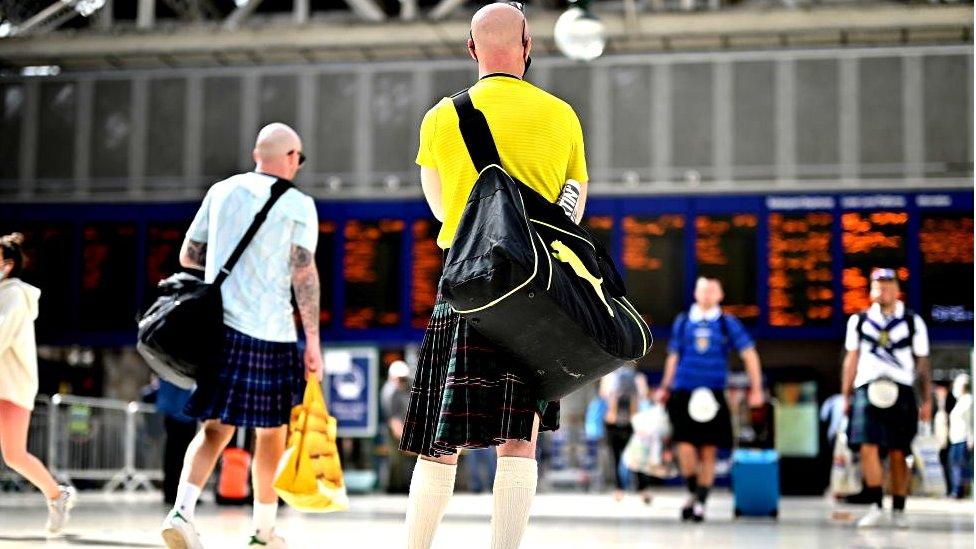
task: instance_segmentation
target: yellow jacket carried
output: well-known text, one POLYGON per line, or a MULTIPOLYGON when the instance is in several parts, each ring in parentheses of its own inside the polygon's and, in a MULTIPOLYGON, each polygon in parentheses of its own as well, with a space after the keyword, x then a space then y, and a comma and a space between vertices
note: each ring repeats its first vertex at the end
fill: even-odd
POLYGON ((301 511, 323 513, 348 509, 348 501, 336 443, 337 425, 336 419, 328 414, 320 385, 313 377, 307 384, 302 404, 295 406, 292 410, 289 426, 287 448, 279 463, 274 484, 276 492, 289 505, 301 511))

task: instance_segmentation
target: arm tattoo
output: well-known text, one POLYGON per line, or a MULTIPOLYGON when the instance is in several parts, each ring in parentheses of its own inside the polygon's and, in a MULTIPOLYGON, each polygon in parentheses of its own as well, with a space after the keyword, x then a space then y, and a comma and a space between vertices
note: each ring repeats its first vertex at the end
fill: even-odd
POLYGON ((290 259, 292 270, 306 268, 312 263, 312 256, 311 252, 299 246, 292 246, 291 258, 290 259))
POLYGON ((295 297, 305 333, 307 339, 318 339, 319 335, 320 309, 320 294, 319 277, 316 266, 313 260, 313 255, 310 251, 299 246, 292 246, 291 257, 290 261, 291 265, 292 282, 295 293, 295 297))
POLYGON ((192 262, 202 267, 206 267, 207 243, 205 242, 198 242, 190 239, 187 246, 187 255, 192 262))

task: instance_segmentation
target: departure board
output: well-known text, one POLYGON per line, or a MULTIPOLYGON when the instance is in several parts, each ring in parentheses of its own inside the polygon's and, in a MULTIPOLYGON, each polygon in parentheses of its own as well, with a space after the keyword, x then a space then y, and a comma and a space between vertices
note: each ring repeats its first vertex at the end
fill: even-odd
POLYGON ((155 289, 160 281, 181 270, 179 259, 179 254, 189 222, 183 223, 165 222, 167 223, 154 223, 148 226, 146 236, 146 271, 145 286, 147 290, 145 298, 146 304, 155 298, 155 289))
POLYGON ((614 217, 606 215, 600 215, 598 216, 590 216, 583 219, 582 226, 588 230, 591 234, 605 246, 607 250, 612 250, 612 245, 614 222, 614 217))
POLYGON ((974 278, 974 223, 972 213, 926 213, 922 215, 919 235, 922 264, 921 268, 922 306, 918 312, 934 325, 955 325, 972 324, 974 317, 973 305, 974 297, 972 282, 974 278))
POLYGON ((96 223, 84 226, 82 236, 82 262, 80 300, 80 329, 85 330, 126 330, 134 328, 134 319, 136 312, 135 294, 137 281, 136 272, 137 234, 135 223, 96 223))
POLYGON ((771 213, 768 218, 769 234, 768 241, 769 293, 768 297, 769 325, 779 327, 796 327, 810 325, 830 325, 834 310, 833 301, 834 297, 831 247, 833 215, 827 212, 811 212, 807 213, 771 213))
POLYGON ((345 285, 345 304, 343 326, 348 329, 361 329, 398 326, 401 320, 400 305, 400 279, 403 266, 402 244, 405 221, 397 219, 384 219, 377 221, 367 221, 351 220, 346 222, 343 234, 345 239, 343 269, 345 285))
POLYGON ((19 232, 25 236, 23 249, 26 259, 23 276, 23 280, 39 288, 43 294, 39 302, 39 315, 35 324, 39 340, 44 341, 48 334, 70 327, 73 319, 69 312, 75 309, 71 304, 71 291, 73 278, 74 239, 75 227, 72 223, 43 221, 11 224, 1 223, 0 234, 19 232))
POLYGON ((736 214, 732 215, 697 215, 696 220, 695 252, 699 276, 719 279, 722 284, 725 296, 722 306, 725 311, 746 322, 758 320, 759 314, 756 268, 757 262, 757 238, 758 216, 754 214, 736 214))
POLYGON ((413 242, 411 253, 411 327, 419 329, 425 329, 431 317, 436 298, 443 265, 442 250, 436 245, 436 239, 441 225, 435 220, 414 220, 412 227, 413 242))
POLYGON ((336 223, 332 221, 319 221, 319 237, 316 249, 315 259, 320 281, 320 327, 326 329, 332 327, 334 304, 333 293, 335 286, 335 280, 333 274, 334 257, 336 249, 336 223))
POLYGON ((623 274, 631 302, 634 306, 649 323, 665 326, 670 324, 674 318, 683 308, 685 296, 684 281, 684 233, 686 218, 682 215, 665 214, 654 216, 627 216, 622 219, 623 243, 622 262, 623 274))
POLYGON ((843 265, 842 281, 843 291, 843 313, 850 315, 867 309, 871 303, 869 293, 869 279, 871 270, 879 267, 896 269, 904 292, 909 274, 907 266, 907 242, 908 214, 903 211, 879 211, 875 212, 845 212, 841 217, 842 231, 843 265))

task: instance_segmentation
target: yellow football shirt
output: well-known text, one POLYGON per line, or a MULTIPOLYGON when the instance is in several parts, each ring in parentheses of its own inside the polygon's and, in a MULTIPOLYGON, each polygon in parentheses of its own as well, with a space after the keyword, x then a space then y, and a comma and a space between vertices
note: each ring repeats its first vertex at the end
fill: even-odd
MULTIPOLYGON (((554 203, 567 179, 573 179, 583 184, 588 182, 581 125, 573 109, 565 102, 523 80, 503 75, 484 77, 470 89, 471 103, 486 116, 504 170, 554 203)), ((464 207, 478 175, 466 148, 458 126, 458 115, 450 98, 445 98, 427 112, 421 124, 419 152, 416 161, 421 166, 436 169, 441 179, 445 219, 438 236, 438 245, 445 250, 451 246, 464 207)))

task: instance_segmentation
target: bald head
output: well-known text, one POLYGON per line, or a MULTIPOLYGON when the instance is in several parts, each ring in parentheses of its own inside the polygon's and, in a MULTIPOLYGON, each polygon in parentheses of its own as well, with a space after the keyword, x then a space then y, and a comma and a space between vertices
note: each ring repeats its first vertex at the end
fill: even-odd
POLYGON ((271 123, 261 129, 257 137, 255 145, 255 153, 256 157, 262 160, 269 160, 279 156, 284 156, 290 151, 301 150, 301 141, 297 133, 292 128, 285 124, 281 123, 271 123))
POLYGON ((253 157, 257 166, 256 171, 292 180, 299 169, 299 161, 302 150, 302 142, 296 131, 284 123, 271 123, 261 129, 257 137, 253 153, 253 157))
POLYGON ((486 6, 477 11, 471 20, 471 35, 472 39, 469 43, 471 54, 480 64, 482 73, 504 72, 521 76, 524 72, 526 59, 531 48, 531 42, 524 13, 507 3, 494 3, 486 6))

